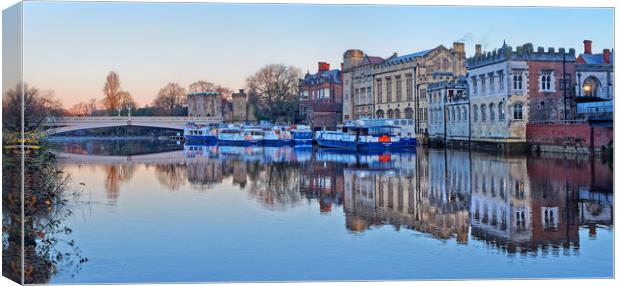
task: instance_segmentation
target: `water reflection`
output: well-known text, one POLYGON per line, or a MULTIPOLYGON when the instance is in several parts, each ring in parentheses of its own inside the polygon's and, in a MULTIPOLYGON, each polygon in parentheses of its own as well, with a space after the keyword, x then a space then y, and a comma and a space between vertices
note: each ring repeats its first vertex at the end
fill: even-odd
POLYGON ((567 158, 563 155, 543 155, 535 157, 498 155, 454 150, 437 150, 419 149, 415 152, 355 153, 327 150, 297 149, 291 147, 242 147, 207 145, 188 145, 175 147, 162 153, 131 154, 124 156, 104 156, 91 153, 92 149, 80 150, 74 143, 69 149, 63 149, 59 156, 64 163, 105 165, 107 198, 111 201, 118 199, 123 183, 131 180, 136 164, 152 168, 160 185, 171 191, 177 191, 187 184, 193 190, 207 192, 228 180, 267 209, 286 210, 308 201, 318 201, 318 213, 329 215, 336 211, 344 211, 344 227, 351 233, 363 233, 388 225, 398 231, 402 228, 415 230, 441 240, 454 240, 460 244, 470 244, 472 239, 507 253, 557 253, 570 254, 580 248, 579 227, 588 228, 590 237, 595 239, 598 228, 613 225, 612 169, 607 163, 588 157, 567 158))

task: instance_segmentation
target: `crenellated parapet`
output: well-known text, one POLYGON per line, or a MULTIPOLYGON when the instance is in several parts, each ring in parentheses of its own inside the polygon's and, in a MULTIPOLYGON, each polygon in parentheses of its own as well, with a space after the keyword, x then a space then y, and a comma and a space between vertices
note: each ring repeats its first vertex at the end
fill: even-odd
POLYGON ((559 48, 556 52, 556 49, 552 47, 548 47, 546 51, 542 46, 535 49, 531 43, 526 43, 521 46, 517 46, 513 51, 512 47, 505 44, 500 48, 487 52, 477 52, 473 57, 466 59, 466 65, 468 69, 472 69, 508 60, 521 61, 562 61, 573 62, 576 60, 575 49, 570 48, 567 53, 565 48, 559 48))

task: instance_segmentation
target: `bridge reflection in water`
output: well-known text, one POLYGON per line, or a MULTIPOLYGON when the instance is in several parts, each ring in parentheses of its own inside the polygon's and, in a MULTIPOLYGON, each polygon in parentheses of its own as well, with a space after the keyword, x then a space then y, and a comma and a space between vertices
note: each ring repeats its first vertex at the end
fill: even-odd
POLYGON ((470 239, 479 240, 506 253, 536 253, 540 251, 570 255, 579 249, 579 227, 588 227, 590 237, 596 237, 597 226, 613 226, 613 171, 605 162, 589 158, 567 158, 563 155, 545 155, 537 157, 511 156, 452 150, 418 149, 416 153, 408 152, 374 153, 351 153, 328 150, 296 149, 292 147, 240 147, 209 145, 170 145, 167 152, 149 153, 119 156, 95 155, 99 149, 78 144, 65 144, 58 150, 59 164, 97 165, 106 170, 105 183, 110 203, 114 204, 121 194, 119 185, 130 180, 137 164, 154 169, 159 183, 173 192, 188 183, 194 190, 207 191, 230 177, 233 183, 268 209, 285 209, 313 200, 320 202, 318 212, 329 213, 341 208, 345 215, 344 227, 352 233, 366 232, 383 225, 391 225, 397 230, 404 228, 412 229, 442 240, 454 240, 461 244, 467 244, 470 239))

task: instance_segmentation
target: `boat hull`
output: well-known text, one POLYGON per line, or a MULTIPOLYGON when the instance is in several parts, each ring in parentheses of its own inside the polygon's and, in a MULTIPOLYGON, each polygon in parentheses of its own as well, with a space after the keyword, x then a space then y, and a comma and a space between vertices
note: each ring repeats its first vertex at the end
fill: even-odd
POLYGON ((186 141, 205 142, 213 142, 218 140, 218 138, 216 136, 212 135, 207 136, 201 135, 186 135, 184 136, 186 141))
POLYGON ((263 139, 262 143, 263 145, 272 146, 277 146, 290 145, 294 144, 294 141, 291 139, 263 139))
POLYGON ((218 142, 218 144, 224 145, 243 146, 257 145, 261 144, 261 140, 255 139, 257 140, 227 140, 219 139, 218 142))

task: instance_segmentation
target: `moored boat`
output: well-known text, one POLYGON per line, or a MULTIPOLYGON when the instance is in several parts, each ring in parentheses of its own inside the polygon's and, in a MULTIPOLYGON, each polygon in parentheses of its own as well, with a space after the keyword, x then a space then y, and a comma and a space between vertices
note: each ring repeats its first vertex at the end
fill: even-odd
POLYGON ((363 120, 358 120, 338 127, 336 131, 317 131, 315 138, 320 147, 324 147, 354 149, 392 149, 401 148, 405 146, 401 140, 400 135, 400 127, 386 123, 380 124, 363 120))
POLYGON ((293 144, 293 139, 291 134, 287 127, 279 126, 263 126, 262 129, 264 133, 262 143, 265 145, 277 146, 284 145, 293 144))
POLYGON ((222 144, 239 145, 248 145, 261 144, 263 139, 264 132, 259 128, 244 127, 244 128, 239 127, 235 126, 227 126, 229 127, 222 128, 218 130, 218 143, 222 144))
POLYGON ((295 146, 311 146, 313 138, 312 137, 312 131, 309 126, 305 125, 296 125, 291 128, 291 133, 295 146))
POLYGON ((184 129, 183 137, 188 141, 217 141, 217 130, 214 126, 204 125, 199 125, 192 122, 187 122, 187 123, 184 129))

